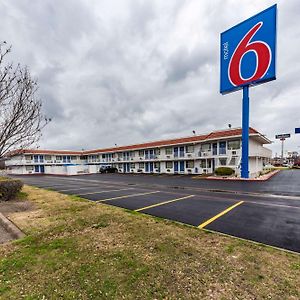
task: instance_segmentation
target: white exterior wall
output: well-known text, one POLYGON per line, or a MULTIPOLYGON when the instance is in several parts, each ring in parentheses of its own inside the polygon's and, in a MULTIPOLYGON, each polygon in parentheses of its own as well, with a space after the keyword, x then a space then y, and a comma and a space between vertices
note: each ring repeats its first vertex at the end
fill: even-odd
MULTIPOLYGON (((10 170, 7 171, 16 174, 28 174, 31 172, 26 170, 26 166, 32 166, 34 170, 30 173, 35 173, 34 165, 44 166, 46 174, 75 175, 89 173, 98 173, 101 166, 110 165, 116 166, 120 172, 139 173, 139 168, 144 174, 146 171, 146 163, 153 165, 153 173, 175 174, 175 162, 184 163, 184 171, 177 170, 177 174, 194 174, 213 173, 213 166, 216 168, 221 166, 225 166, 233 168, 239 177, 240 173, 241 149, 232 150, 228 148, 227 142, 230 140, 240 140, 240 137, 233 137, 216 140, 207 140, 202 142, 163 146, 158 148, 152 147, 153 155, 146 158, 145 151, 143 156, 139 155, 139 150, 125 151, 126 155, 122 152, 96 153, 92 155, 87 155, 87 160, 80 159, 78 154, 74 160, 74 155, 70 155, 72 159, 67 163, 62 160, 57 160, 58 156, 62 158, 65 154, 52 155, 50 156, 44 155, 44 160, 35 162, 33 154, 31 160, 25 159, 25 155, 18 155, 6 161, 6 165, 10 170), (219 142, 226 141, 226 154, 219 154, 219 142), (178 157, 174 157, 174 147, 184 147, 184 156, 178 153, 178 157), (186 153, 186 146, 194 146, 194 151, 191 153, 186 153), (186 161, 194 161, 194 167, 187 168, 186 161), (217 142, 217 153, 213 153, 212 144, 217 142), (204 144, 210 144, 210 149, 204 150, 200 146, 204 144), (158 172, 155 167, 155 162, 159 162, 160 167, 158 172), (166 148, 171 148, 173 153, 169 154, 166 153, 166 148), (155 149, 159 149, 161 154, 154 154, 155 149), (139 167, 139 163, 144 163, 144 169, 139 167), (172 167, 167 168, 168 162, 171 162, 172 167), (225 163, 222 165, 220 159, 225 163)), ((263 168, 263 161, 271 157, 271 151, 263 146, 250 135, 249 144, 249 168, 251 177, 257 176, 263 168)), ((25 154, 28 158, 31 154, 25 154)), ((140 149, 144 151, 149 149, 140 149)))

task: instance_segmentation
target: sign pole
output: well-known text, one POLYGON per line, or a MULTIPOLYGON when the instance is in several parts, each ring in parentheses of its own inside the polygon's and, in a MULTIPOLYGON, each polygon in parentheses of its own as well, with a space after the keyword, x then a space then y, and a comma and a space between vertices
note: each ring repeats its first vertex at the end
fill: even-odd
POLYGON ((282 145, 281 150, 281 162, 283 165, 284 157, 284 144, 285 138, 282 138, 281 140, 282 144, 281 147, 282 145))
POLYGON ((241 177, 244 178, 249 178, 249 85, 247 85, 243 87, 243 93, 242 114, 242 152, 241 171, 241 177))

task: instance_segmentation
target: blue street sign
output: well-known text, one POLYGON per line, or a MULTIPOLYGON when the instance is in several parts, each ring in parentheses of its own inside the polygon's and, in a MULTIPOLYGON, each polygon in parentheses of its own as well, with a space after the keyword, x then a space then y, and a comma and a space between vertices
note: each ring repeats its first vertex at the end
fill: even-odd
POLYGON ((277 5, 274 5, 269 8, 220 34, 221 35, 220 54, 220 92, 224 94, 238 90, 243 88, 242 123, 242 147, 241 178, 249 178, 249 86, 260 84, 272 80, 276 79, 275 61, 276 53, 276 27, 277 5))
POLYGON ((295 134, 296 134, 300 133, 300 128, 295 128, 295 134))
POLYGON ((254 85, 276 79, 275 63, 276 43, 276 19, 277 5, 274 5, 269 8, 231 28, 221 34, 220 56, 221 62, 221 73, 220 92, 223 94, 235 91, 246 85, 254 85))

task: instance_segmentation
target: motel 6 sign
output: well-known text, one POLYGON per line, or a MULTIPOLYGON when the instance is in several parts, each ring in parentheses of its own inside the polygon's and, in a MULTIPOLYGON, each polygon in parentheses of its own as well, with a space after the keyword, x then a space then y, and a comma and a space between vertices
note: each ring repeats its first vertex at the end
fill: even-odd
POLYGON ((273 6, 248 19, 241 23, 221 33, 221 47, 220 51, 221 59, 221 73, 220 92, 224 94, 235 91, 246 85, 250 86, 259 84, 276 79, 275 67, 276 37, 276 17, 277 5, 273 6))

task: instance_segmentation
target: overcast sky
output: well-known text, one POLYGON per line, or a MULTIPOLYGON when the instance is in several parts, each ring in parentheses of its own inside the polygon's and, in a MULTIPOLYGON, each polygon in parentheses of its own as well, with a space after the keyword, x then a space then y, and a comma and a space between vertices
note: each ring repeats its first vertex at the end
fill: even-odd
MULTIPOLYGON (((219 94, 219 33, 277 2, 272 1, 250 0, 237 1, 215 0, 176 0, 145 1, 107 0, 0 0, 0 38, 13 45, 11 60, 29 66, 32 74, 39 81, 39 94, 42 99, 45 114, 53 120, 44 131, 39 147, 54 149, 86 149, 121 145, 165 138, 191 135, 193 130, 200 133, 226 128, 229 122, 234 128, 241 125, 241 91, 223 96, 219 94)), ((278 33, 277 80, 250 89, 251 106, 250 125, 274 140, 275 133, 293 133, 295 127, 300 127, 300 17, 300 0, 278 0, 278 33)), ((293 135, 286 143, 286 149, 300 151, 300 135, 293 135)), ((271 147, 274 153, 280 152, 280 142, 276 141, 271 147)))

